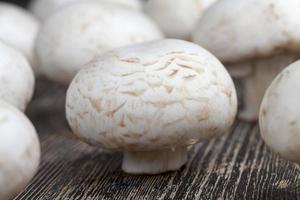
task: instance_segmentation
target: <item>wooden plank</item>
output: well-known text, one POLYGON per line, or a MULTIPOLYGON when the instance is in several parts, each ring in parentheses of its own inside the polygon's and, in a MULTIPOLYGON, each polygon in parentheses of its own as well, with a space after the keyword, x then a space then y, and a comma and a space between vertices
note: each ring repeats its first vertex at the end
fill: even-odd
POLYGON ((258 127, 256 124, 237 122, 229 133, 225 136, 201 143, 191 150, 189 162, 180 171, 153 176, 143 176, 129 175, 122 172, 121 167, 122 154, 104 151, 87 145, 75 139, 68 129, 64 119, 64 103, 63 95, 66 90, 52 84, 51 86, 39 86, 40 90, 37 94, 28 113, 38 128, 42 144, 43 157, 39 172, 29 186, 16 199, 94 199, 271 199, 290 200, 300 198, 300 174, 299 167, 292 163, 286 161, 271 153, 260 138, 258 127), (57 93, 61 98, 54 97, 49 99, 49 93, 57 93), (44 90, 48 95, 42 95, 44 90))

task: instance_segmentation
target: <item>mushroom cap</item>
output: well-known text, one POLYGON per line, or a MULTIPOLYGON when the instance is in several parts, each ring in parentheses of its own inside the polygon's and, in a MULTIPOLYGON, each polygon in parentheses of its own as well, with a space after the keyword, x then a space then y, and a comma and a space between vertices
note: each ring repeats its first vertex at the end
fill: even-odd
POLYGON ((256 58, 267 57, 284 52, 290 52, 300 55, 300 29, 296 27, 300 27, 300 0, 249 0, 245 1, 235 0, 222 0, 213 5, 202 17, 198 24, 193 37, 194 42, 202 46, 210 51, 223 62, 231 63, 256 58))
POLYGON ((300 163, 300 92, 300 60, 288 67, 280 73, 270 86, 266 93, 261 106, 259 122, 262 136, 267 145, 284 157, 290 160, 300 163))
POLYGON ((11 4, 0 2, 0 40, 9 45, 17 49, 23 53, 31 64, 35 71, 36 64, 34 46, 39 27, 38 21, 29 13, 20 7, 11 4))
POLYGON ((20 110, 24 111, 31 98, 33 94, 35 82, 34 75, 32 70, 27 60, 21 53, 14 49, 0 42, 0 86, 1 84, 0 93, 0 99, 4 100, 20 109, 20 110))
POLYGON ((211 54, 199 46, 185 41, 168 39, 149 42, 122 48, 106 53, 96 61, 92 62, 79 72, 70 85, 67 92, 66 109, 66 115, 73 132, 80 138, 88 143, 112 150, 135 151, 148 151, 188 146, 217 135, 224 133, 232 124, 235 118, 237 110, 237 100, 235 88, 231 78, 221 63, 211 54))
POLYGON ((77 3, 56 13, 49 18, 42 27, 38 37, 36 46, 38 58, 41 65, 41 73, 45 75, 52 80, 68 84, 82 66, 102 53, 112 49, 131 44, 163 38, 162 33, 152 20, 141 12, 124 9, 119 7, 89 2, 90 3, 77 3))
POLYGON ((69 6, 75 3, 80 2, 92 1, 102 3, 108 3, 127 8, 136 10, 140 10, 142 9, 142 5, 140 1, 138 0, 33 0, 30 5, 30 9, 40 20, 44 21, 50 16, 54 13, 63 8, 67 6, 69 6))
POLYGON ((217 0, 149 0, 146 4, 145 9, 146 13, 150 15, 156 22, 161 28, 167 37, 171 38, 186 39, 190 39, 192 33, 199 19, 207 8, 213 4, 217 0))
POLYGON ((0 200, 8 199, 12 198, 24 189, 36 172, 38 168, 40 157, 40 146, 38 137, 34 128, 32 124, 25 115, 9 104, 0 101, 0 128, 1 132, 0 137, 0 161, 1 165, 0 170, 0 200))

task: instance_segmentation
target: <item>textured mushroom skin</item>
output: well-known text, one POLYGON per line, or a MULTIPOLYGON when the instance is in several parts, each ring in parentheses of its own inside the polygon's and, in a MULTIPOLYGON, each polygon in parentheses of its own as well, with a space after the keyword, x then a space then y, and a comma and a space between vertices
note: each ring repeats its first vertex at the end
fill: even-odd
POLYGON ((39 28, 39 24, 37 20, 31 15, 21 8, 10 4, 1 2, 0 5, 0 41, 4 42, 9 45, 17 49, 23 53, 26 57, 30 63, 36 73, 38 73, 34 47, 35 41, 39 28))
POLYGON ((131 44, 159 39, 163 37, 162 33, 154 23, 147 16, 140 12, 118 8, 118 7, 89 2, 90 3, 78 3, 60 11, 47 20, 39 33, 36 46, 38 58, 41 65, 41 72, 46 76, 52 80, 68 84, 80 69, 85 64, 97 56, 109 50, 131 44))
POLYGON ((260 124, 261 135, 268 146, 285 158, 296 162, 300 163, 300 94, 300 63, 299 61, 287 67, 283 72, 281 72, 273 82, 267 91, 263 100, 260 112, 259 124, 260 124))
POLYGON ((1 99, 15 106, 21 110, 24 111, 31 98, 33 94, 35 81, 33 72, 29 64, 24 56, 16 50, 0 42, 0 86, 1 84, 0 93, 0 99, 1 99))
POLYGON ((86 1, 94 2, 98 2, 102 4, 104 3, 108 3, 112 4, 126 8, 136 10, 140 10, 142 9, 142 5, 140 1, 138 0, 33 0, 30 5, 30 9, 40 20, 44 21, 48 18, 53 14, 61 9, 62 9, 75 3, 82 2, 88 2, 86 1))
POLYGON ((68 121, 75 134, 86 142, 109 149, 123 151, 148 151, 188 146, 217 135, 223 134, 233 123, 237 109, 237 101, 236 92, 231 78, 220 62, 212 55, 197 45, 179 40, 161 40, 119 49, 105 54, 96 61, 89 64, 79 72, 72 82, 67 92, 66 113, 68 121))
POLYGON ((38 138, 35 130, 30 121, 26 117, 25 115, 12 106, 4 102, 0 102, 0 130, 1 128, 0 137, 0 199, 3 200, 11 199, 12 198, 24 189, 36 172, 39 164, 40 156, 40 147, 38 138))
POLYGON ((216 0, 148 0, 145 6, 146 13, 150 15, 156 22, 161 28, 167 37, 172 38, 184 39, 189 40, 191 39, 191 35, 198 21, 206 9, 210 7, 216 0))

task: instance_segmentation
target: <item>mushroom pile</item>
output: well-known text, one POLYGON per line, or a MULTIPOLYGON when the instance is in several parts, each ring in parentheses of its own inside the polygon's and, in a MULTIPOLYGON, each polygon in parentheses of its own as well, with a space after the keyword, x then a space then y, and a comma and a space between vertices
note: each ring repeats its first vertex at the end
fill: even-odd
POLYGON ((187 163, 190 148, 197 143, 225 134, 234 123, 238 107, 236 92, 232 77, 242 80, 244 105, 239 117, 244 120, 256 122, 261 107, 259 121, 262 137, 271 148, 287 159, 300 163, 300 83, 300 60, 286 68, 290 64, 300 58, 300 0, 294 0, 149 0, 145 4, 138 0, 33 0, 29 7, 32 14, 22 8, 6 3, 0 3, 0 200, 11 199, 24 189, 37 171, 40 158, 40 145, 36 131, 24 112, 33 95, 36 75, 43 76, 68 88, 65 107, 67 120, 74 134, 83 141, 89 144, 110 150, 123 153, 122 170, 128 173, 137 174, 155 174, 178 170, 187 163), (282 72, 273 82, 265 94, 266 89, 279 72, 282 72), (164 39, 164 35, 169 38, 178 39, 164 39))
POLYGON ((32 124, 22 112, 26 107, 32 96, 34 87, 34 75, 29 63, 23 55, 18 50, 8 46, 0 41, 0 126, 0 200, 10 199, 19 193, 26 186, 37 170, 40 157, 40 152, 39 141, 35 130, 32 124))
POLYGON ((244 86, 243 92, 244 102, 243 108, 239 115, 240 119, 248 121, 256 121, 258 118, 259 108, 264 94, 267 88, 279 72, 288 65, 300 58, 300 0, 248 0, 244 1, 238 0, 222 0, 213 5, 204 15, 199 22, 193 37, 193 41, 207 49, 219 58, 229 70, 233 77, 239 78, 244 86))
POLYGON ((151 42, 138 44, 114 50, 101 56, 96 60, 86 65, 76 76, 70 85, 67 93, 66 108, 66 115, 73 132, 80 138, 88 143, 107 149, 124 152, 124 157, 122 168, 125 172, 136 174, 155 174, 173 170, 177 170, 187 162, 188 153, 188 147, 207 139, 226 133, 233 123, 237 110, 237 99, 234 84, 228 73, 221 63, 211 54, 199 46, 182 40, 159 40, 151 42))
POLYGON ((14 5, 1 2, 0 5, 0 93, 0 200, 4 200, 11 199, 24 189, 37 171, 40 159, 40 146, 38 137, 35 129, 32 124, 23 112, 31 99, 34 91, 35 79, 33 70, 38 74, 35 57, 34 48, 35 41, 39 25, 38 21, 29 13, 25 10, 14 5))
MULTIPOLYGON (((123 1, 116 0, 106 4, 104 0, 74 1, 54 1, 48 1, 50 8, 56 7, 51 14, 39 17, 44 19, 36 41, 36 52, 41 74, 53 81, 68 85, 72 81, 67 92, 66 113, 68 121, 72 129, 77 136, 88 143, 112 150, 124 152, 123 170, 129 173, 136 173, 154 174, 178 169, 184 165, 187 161, 189 146, 209 138, 223 134, 229 129, 234 121, 237 110, 237 103, 235 87, 229 75, 221 63, 213 56, 205 50, 197 45, 179 40, 163 40, 163 34, 153 20, 137 8, 125 6, 123 1)), ((193 20, 196 21, 210 2, 203 1, 192 1, 186 4, 190 8, 197 5, 197 11, 193 20)), ((42 10, 46 7, 46 1, 37 0, 32 3, 33 10, 42 10)), ((187 32, 191 33, 192 27, 187 32)), ((138 1, 126 1, 129 3, 138 1)))

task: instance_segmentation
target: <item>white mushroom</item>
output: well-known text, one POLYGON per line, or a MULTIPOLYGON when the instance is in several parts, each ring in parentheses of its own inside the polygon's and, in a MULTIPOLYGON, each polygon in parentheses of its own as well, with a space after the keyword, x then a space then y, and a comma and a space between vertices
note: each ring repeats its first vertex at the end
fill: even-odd
POLYGON ((37 20, 29 13, 20 7, 10 4, 0 2, 0 40, 13 47, 17 49, 23 53, 29 61, 36 72, 38 73, 37 66, 35 58, 35 54, 34 45, 37 34, 39 28, 39 24, 37 20))
POLYGON ((125 152, 122 167, 125 172, 137 174, 154 174, 179 169, 187 162, 187 147, 204 140, 222 134, 228 130, 234 121, 237 109, 237 100, 235 88, 229 75, 221 63, 211 54, 197 45, 182 40, 160 40, 121 48, 105 54, 96 61, 89 64, 79 72, 72 82, 67 92, 66 109, 66 115, 73 132, 84 141, 107 149, 125 152))
POLYGON ((24 189, 31 179, 32 179, 38 168, 40 157, 40 147, 38 138, 34 127, 25 115, 9 104, 0 101, 0 174, 0 200, 6 200, 12 198, 24 189))
POLYGON ((67 84, 69 83, 82 66, 104 52, 115 48, 140 42, 149 41, 162 38, 162 34, 155 24, 146 16, 140 12, 123 9, 118 7, 89 2, 90 3, 78 3, 68 7, 50 17, 42 27, 37 40, 37 53, 39 61, 41 64, 41 73, 50 79, 59 82, 67 84))
POLYGON ((184 39, 187 40, 191 39, 191 34, 195 27, 198 21, 206 9, 208 9, 216 0, 148 0, 146 4, 145 9, 146 13, 150 15, 156 22, 161 28, 167 37, 172 38, 184 39))
POLYGON ((15 106, 21 110, 24 111, 32 96, 34 89, 34 85, 35 81, 33 72, 27 60, 21 53, 14 49, 0 42, 0 86, 1 84, 0 91, 0 99, 4 100, 15 106))
POLYGON ((263 100, 260 112, 260 117, 259 119, 261 134, 265 142, 276 152, 283 156, 285 158, 300 163, 300 77, 300 60, 288 67, 276 77, 267 91, 263 100))
POLYGON ((32 0, 31 4, 30 5, 30 9, 40 20, 45 21, 50 16, 61 9, 71 5, 78 2, 84 2, 91 1, 98 2, 102 4, 106 3, 113 4, 117 6, 121 6, 125 8, 136 10, 140 10, 142 9, 142 5, 140 1, 138 0, 32 0))
POLYGON ((235 0, 223 0, 218 2, 211 7, 200 20, 196 31, 194 35, 194 42, 208 49, 222 61, 227 66, 234 77, 241 78, 244 83, 245 88, 243 91, 245 95, 245 106, 239 117, 244 120, 257 121, 258 115, 259 107, 265 91, 271 82, 282 69, 296 60, 300 57, 300 28, 300 10, 300 0, 249 0, 245 1, 235 0))

